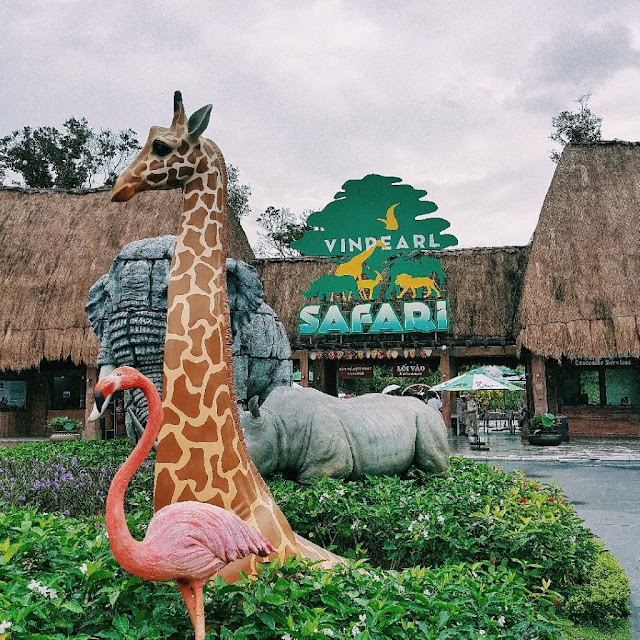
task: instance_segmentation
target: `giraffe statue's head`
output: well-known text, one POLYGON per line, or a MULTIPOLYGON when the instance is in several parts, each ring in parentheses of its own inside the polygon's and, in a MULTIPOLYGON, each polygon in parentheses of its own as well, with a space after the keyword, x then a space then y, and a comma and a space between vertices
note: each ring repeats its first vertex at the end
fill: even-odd
POLYGON ((112 191, 112 200, 119 202, 127 201, 137 193, 149 189, 165 189, 183 186, 196 172, 202 173, 207 169, 199 165, 204 155, 201 148, 201 136, 209 122, 212 105, 208 105, 198 110, 187 120, 182 101, 182 94, 177 90, 174 95, 174 114, 171 126, 167 128, 155 126, 151 128, 147 142, 141 151, 128 168, 117 180, 112 191))

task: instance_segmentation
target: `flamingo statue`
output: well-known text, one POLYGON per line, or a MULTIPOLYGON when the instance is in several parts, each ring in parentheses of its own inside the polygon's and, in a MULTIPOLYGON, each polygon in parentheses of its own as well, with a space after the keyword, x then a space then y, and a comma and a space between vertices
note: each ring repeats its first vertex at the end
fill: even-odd
POLYGON ((113 478, 106 501, 106 526, 111 549, 116 560, 125 570, 143 579, 153 581, 167 581, 176 580, 195 630, 195 640, 205 640, 203 589, 204 583, 227 564, 251 554, 265 557, 276 550, 263 536, 234 514, 212 504, 188 501, 168 505, 157 511, 152 519, 142 542, 134 540, 125 521, 124 498, 127 485, 152 448, 162 424, 162 404, 154 384, 141 373, 130 367, 118 367, 98 382, 94 390, 98 412, 102 411, 105 398, 118 390, 138 388, 144 393, 150 408, 147 426, 139 442, 113 478))

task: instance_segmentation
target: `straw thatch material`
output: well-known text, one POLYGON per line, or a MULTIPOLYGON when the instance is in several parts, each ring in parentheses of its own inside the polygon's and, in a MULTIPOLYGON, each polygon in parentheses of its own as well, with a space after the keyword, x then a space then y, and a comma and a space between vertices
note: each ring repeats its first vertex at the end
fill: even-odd
MULTIPOLYGON (((440 337, 440 341, 456 341, 493 339, 514 343, 519 330, 517 313, 527 254, 527 246, 452 250, 425 253, 440 259, 446 279, 443 295, 449 299, 450 331, 446 336, 440 337)), ((302 294, 311 281, 334 271, 336 265, 327 260, 319 258, 302 258, 298 259, 262 259, 254 262, 265 288, 265 300, 276 312, 285 326, 291 342, 295 344, 301 342, 297 333, 298 313, 302 306, 311 303, 302 294)))
POLYGON ((563 356, 593 358, 612 356, 640 356, 640 143, 605 142, 570 146, 565 149, 547 194, 533 239, 525 278, 520 310, 522 329, 517 344, 539 354, 560 360, 563 356))
MULTIPOLYGON (((2 188, 0 192, 0 370, 12 369, 17 370, 38 366, 42 359, 55 360, 70 358, 74 363, 94 363, 98 353, 98 343, 84 311, 88 290, 98 278, 108 271, 112 261, 125 244, 136 239, 176 233, 182 211, 182 195, 180 191, 151 191, 140 194, 127 203, 111 203, 109 191, 104 189, 69 191, 2 188)), ((246 237, 237 221, 232 220, 228 233, 229 255, 248 261, 254 257, 246 237)))

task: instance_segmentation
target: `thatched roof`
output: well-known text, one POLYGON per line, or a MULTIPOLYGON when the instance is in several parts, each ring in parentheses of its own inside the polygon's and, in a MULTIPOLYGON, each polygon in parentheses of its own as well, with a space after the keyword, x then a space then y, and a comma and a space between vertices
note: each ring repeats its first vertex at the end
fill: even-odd
POLYGON ((522 328, 517 343, 533 352, 558 359, 564 355, 570 357, 602 358, 608 356, 640 355, 640 143, 604 142, 570 146, 565 149, 547 194, 533 239, 525 280, 520 310, 522 328))
MULTIPOLYGON (((450 332, 440 337, 441 341, 491 340, 514 343, 519 330, 517 313, 522 281, 526 264, 527 247, 499 247, 453 250, 425 253, 440 259, 446 278, 446 296, 449 300, 450 322, 450 332)), ((301 293, 315 279, 333 272, 336 265, 322 258, 302 258, 298 259, 263 259, 254 261, 265 289, 265 300, 276 312, 285 326, 292 345, 301 342, 297 333, 298 313, 300 308, 310 302, 301 293)))
MULTIPOLYGON (((104 189, 67 192, 56 190, 33 190, 2 188, 0 192, 0 370, 36 367, 42 359, 56 360, 69 358, 76 363, 93 363, 97 357, 98 345, 84 310, 89 289, 97 279, 108 271, 112 261, 124 245, 136 239, 176 233, 182 210, 182 195, 180 191, 153 191, 142 193, 126 203, 111 203, 109 191, 104 189)), ((253 253, 239 224, 234 220, 229 224, 228 242, 230 256, 250 261, 253 253)))

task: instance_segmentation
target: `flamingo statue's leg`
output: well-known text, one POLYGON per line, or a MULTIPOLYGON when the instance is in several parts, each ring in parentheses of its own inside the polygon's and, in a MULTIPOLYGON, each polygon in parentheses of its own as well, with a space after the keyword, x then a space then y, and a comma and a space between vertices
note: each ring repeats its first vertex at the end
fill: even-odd
POLYGON ((178 581, 177 585, 181 593, 195 632, 197 626, 197 621, 195 601, 194 593, 190 584, 185 582, 178 581))
POLYGON ((194 597, 196 622, 194 625, 195 631, 195 640, 205 640, 206 631, 205 630, 205 623, 204 604, 203 591, 204 581, 199 581, 191 583, 194 597))

